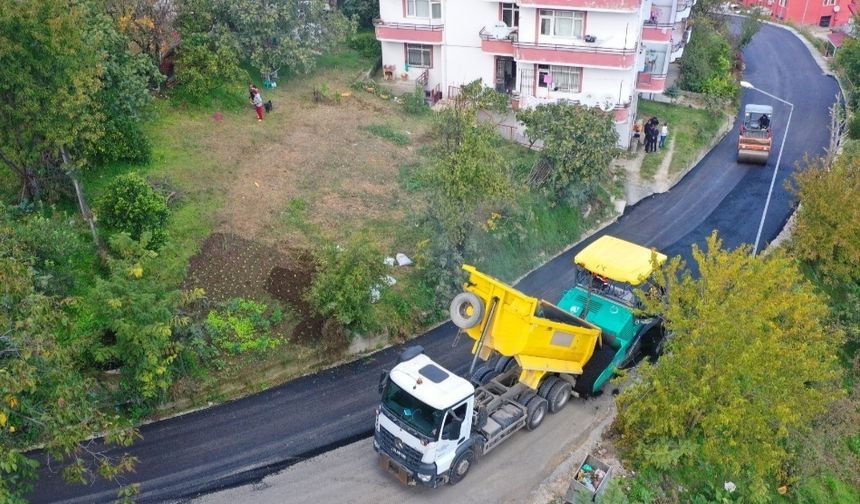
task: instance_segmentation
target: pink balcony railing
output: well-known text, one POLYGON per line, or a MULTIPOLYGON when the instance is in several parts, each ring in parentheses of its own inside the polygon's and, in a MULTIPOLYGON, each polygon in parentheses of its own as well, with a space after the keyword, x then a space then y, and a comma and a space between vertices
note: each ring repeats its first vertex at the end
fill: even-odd
POLYGON ((386 22, 378 18, 374 22, 376 34, 376 38, 381 41, 411 42, 427 44, 442 44, 444 25, 434 25, 386 22))
POLYGON ((637 80, 637 90, 641 92, 664 92, 666 85, 667 74, 656 74, 648 72, 639 72, 637 80))
POLYGON ((483 51, 488 53, 514 56, 514 48, 513 43, 517 41, 517 32, 513 31, 503 38, 496 38, 483 27, 478 34, 481 39, 481 46, 483 51))
POLYGON ((527 61, 568 65, 616 68, 631 68, 635 63, 637 52, 635 48, 624 49, 587 45, 566 45, 518 42, 513 43, 516 52, 516 59, 527 61))
POLYGON ((633 11, 638 10, 641 4, 641 0, 516 0, 520 6, 528 6, 555 7, 571 9, 597 9, 627 11, 633 11))

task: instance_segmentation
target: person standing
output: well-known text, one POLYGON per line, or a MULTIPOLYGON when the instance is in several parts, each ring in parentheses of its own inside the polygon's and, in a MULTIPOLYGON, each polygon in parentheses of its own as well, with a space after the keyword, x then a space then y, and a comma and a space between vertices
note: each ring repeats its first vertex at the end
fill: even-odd
POLYGON ((650 151, 651 145, 651 140, 653 128, 653 124, 649 121, 645 123, 644 129, 645 151, 647 153, 652 152, 650 151))
POLYGON ((667 123, 664 123, 661 128, 660 132, 659 143, 659 148, 664 148, 665 146, 666 139, 669 133, 669 131, 667 123))
POLYGON ((253 96, 253 104, 256 110, 258 121, 259 122, 263 121, 264 114, 263 109, 263 101, 259 90, 256 91, 253 96))

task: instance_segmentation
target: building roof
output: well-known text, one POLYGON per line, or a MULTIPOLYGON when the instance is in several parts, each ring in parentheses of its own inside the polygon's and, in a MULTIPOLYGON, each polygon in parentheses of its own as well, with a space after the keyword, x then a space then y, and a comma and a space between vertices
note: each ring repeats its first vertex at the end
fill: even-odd
POLYGON ((827 37, 830 42, 835 48, 839 48, 842 44, 847 36, 844 32, 832 32, 827 35, 827 37))
POLYGON ((389 377, 400 387, 424 403, 438 410, 443 410, 456 404, 473 394, 475 389, 471 383, 439 365, 423 353, 399 364, 390 372, 389 377))
MULTIPOLYGON (((578 265, 593 273, 603 276, 612 280, 637 285, 646 279, 653 271, 651 260, 652 256, 652 250, 648 248, 610 236, 606 235, 599 238, 576 255, 573 261, 578 265)), ((664 254, 656 253, 657 264, 662 264, 667 258, 664 254)))

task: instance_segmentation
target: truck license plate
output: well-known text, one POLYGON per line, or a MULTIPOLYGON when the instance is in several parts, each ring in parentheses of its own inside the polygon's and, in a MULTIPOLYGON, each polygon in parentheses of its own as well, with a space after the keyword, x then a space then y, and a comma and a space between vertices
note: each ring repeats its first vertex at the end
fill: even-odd
POLYGON ((405 485, 414 484, 414 482, 410 482, 410 475, 406 469, 386 455, 381 453, 379 455, 379 464, 382 469, 395 475, 401 483, 405 485))

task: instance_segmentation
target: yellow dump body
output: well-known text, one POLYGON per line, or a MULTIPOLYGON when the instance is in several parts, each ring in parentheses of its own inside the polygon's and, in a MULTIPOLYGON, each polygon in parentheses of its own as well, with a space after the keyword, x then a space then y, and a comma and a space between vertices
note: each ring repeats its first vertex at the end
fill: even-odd
POLYGON ((476 270, 474 266, 464 265, 463 269, 471 274, 464 288, 479 297, 484 304, 484 313, 480 323, 465 331, 475 342, 472 352, 479 352, 480 358, 487 360, 494 350, 502 355, 515 357, 522 370, 520 381, 534 389, 538 387, 543 376, 548 372, 581 374, 584 365, 591 357, 602 332, 598 327, 563 310, 549 302, 525 295, 510 286, 476 270), (487 330, 480 347, 479 341, 486 326, 487 330))

